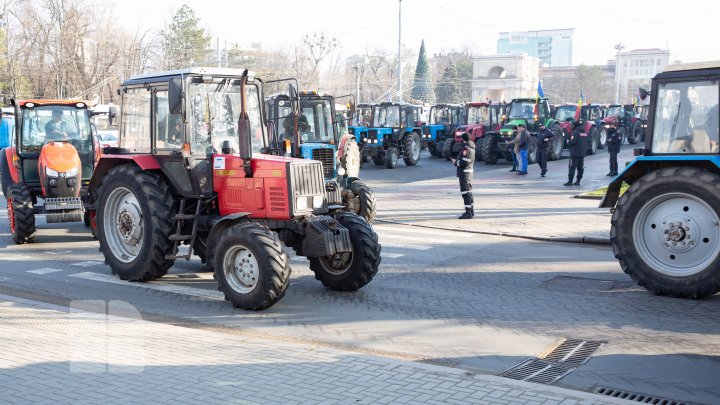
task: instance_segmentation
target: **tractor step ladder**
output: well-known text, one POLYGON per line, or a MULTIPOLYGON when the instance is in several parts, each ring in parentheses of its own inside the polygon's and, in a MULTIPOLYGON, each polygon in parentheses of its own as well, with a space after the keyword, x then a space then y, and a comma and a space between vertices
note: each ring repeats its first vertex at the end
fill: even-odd
POLYGON ((194 215, 185 213, 186 199, 181 199, 178 213, 173 218, 176 224, 176 234, 170 235, 168 239, 174 242, 172 254, 166 255, 165 259, 176 259, 180 258, 190 260, 193 250, 193 245, 196 237, 197 229, 197 218, 200 213, 202 205, 202 199, 198 198, 196 201, 196 207, 194 215), (181 234, 184 223, 187 220, 192 220, 193 222, 191 234, 181 234), (188 249, 186 254, 179 255, 178 253, 181 242, 185 242, 186 240, 188 243, 188 249))

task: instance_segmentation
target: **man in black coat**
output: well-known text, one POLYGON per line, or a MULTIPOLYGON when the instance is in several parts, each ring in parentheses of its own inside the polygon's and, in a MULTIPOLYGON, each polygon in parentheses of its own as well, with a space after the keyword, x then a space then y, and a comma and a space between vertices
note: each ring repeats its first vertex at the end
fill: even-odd
POLYGON ((624 133, 625 129, 620 126, 608 137, 607 145, 608 143, 608 151, 610 156, 609 161, 610 170, 607 176, 614 176, 618 175, 618 165, 617 156, 620 150, 620 147, 624 137, 624 133))
POLYGON ((545 127, 544 123, 540 123, 539 128, 538 138, 537 162, 541 169, 541 177, 545 177, 547 170, 548 147, 555 135, 552 131, 545 127))
POLYGON ((574 185, 579 186, 584 172, 584 158, 586 155, 588 138, 586 133, 583 132, 583 124, 577 120, 574 125, 572 134, 568 142, 568 146, 570 147, 571 156, 569 163, 568 182, 564 183, 565 186, 570 186, 574 185), (573 183, 574 176, 577 168, 577 180, 573 183))
POLYGON ((466 132, 460 135, 463 143, 456 159, 451 159, 456 168, 456 173, 459 180, 460 189, 466 211, 458 219, 470 219, 474 217, 474 201, 472 191, 472 181, 475 156, 475 144, 469 141, 469 136, 466 132))

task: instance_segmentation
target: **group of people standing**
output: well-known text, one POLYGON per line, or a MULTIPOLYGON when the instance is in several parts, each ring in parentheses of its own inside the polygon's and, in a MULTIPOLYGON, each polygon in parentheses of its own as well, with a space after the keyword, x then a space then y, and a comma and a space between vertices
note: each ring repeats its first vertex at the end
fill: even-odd
MULTIPOLYGON (((458 219, 470 219, 474 217, 474 201, 472 190, 473 167, 475 159, 475 144, 469 141, 469 136, 466 132, 461 135, 463 144, 457 157, 451 160, 456 167, 456 174, 459 179, 460 189, 465 207, 465 211, 458 219)), ((587 153, 588 143, 588 134, 583 131, 583 123, 575 122, 567 144, 570 149, 570 157, 568 169, 568 181, 562 185, 566 186, 579 185, 584 173, 584 159, 587 153)), ((517 125, 517 133, 514 139, 508 143, 512 145, 513 166, 510 172, 515 172, 519 175, 527 175, 528 161, 528 146, 531 136, 523 123, 517 125)), ((541 169, 540 176, 545 177, 547 171, 548 149, 555 134, 541 123, 539 127, 537 139, 537 162, 541 169)), ((623 138, 622 134, 616 132, 608 136, 608 151, 610 155, 610 172, 606 175, 615 177, 618 173, 617 157, 623 138)))

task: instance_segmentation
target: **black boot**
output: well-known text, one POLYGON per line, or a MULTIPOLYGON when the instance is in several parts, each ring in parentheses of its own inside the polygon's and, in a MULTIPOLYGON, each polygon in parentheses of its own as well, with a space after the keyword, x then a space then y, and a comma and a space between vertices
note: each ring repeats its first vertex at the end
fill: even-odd
POLYGON ((466 212, 459 216, 459 219, 472 219, 474 216, 473 210, 470 208, 466 208, 466 212))
POLYGON ((615 175, 612 171, 607 174, 605 175, 609 177, 612 176, 614 176, 615 175))
POLYGON ((579 186, 580 184, 580 179, 577 179, 574 184, 575 186, 579 186))
POLYGON ((572 180, 573 179, 569 179, 566 183, 562 184, 565 186, 571 186, 573 185, 572 180))

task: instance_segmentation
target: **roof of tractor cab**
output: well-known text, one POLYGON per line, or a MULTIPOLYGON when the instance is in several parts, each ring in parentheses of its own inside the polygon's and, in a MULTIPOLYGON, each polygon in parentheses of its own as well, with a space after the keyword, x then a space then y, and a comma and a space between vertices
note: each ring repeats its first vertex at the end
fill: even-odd
MULTIPOLYGON (((199 76, 208 75, 218 77, 238 77, 242 76, 246 69, 225 68, 207 67, 193 67, 191 68, 179 69, 167 71, 154 72, 133 76, 123 82, 122 85, 124 85, 160 81, 166 81, 171 78, 181 76, 199 76)), ((247 75, 251 77, 256 76, 253 72, 248 70, 247 75)))
POLYGON ((418 108, 422 108, 422 106, 408 103, 404 102, 384 102, 374 105, 376 106, 380 106, 384 107, 391 106, 412 107, 418 108))
MULTIPOLYGON (((534 98, 516 98, 511 101, 512 102, 534 102, 538 99, 534 98)), ((539 100, 545 101, 549 100, 546 98, 539 98, 539 100)))
MULTIPOLYGON (((464 104, 466 105, 464 106, 477 107, 488 106, 492 104, 485 102, 468 102, 464 104)), ((497 103, 495 103, 495 105, 500 105, 497 103)))
POLYGON ((653 79, 666 79, 681 78, 691 76, 695 77, 712 76, 720 75, 720 61, 710 61, 708 62, 704 62, 668 65, 662 72, 657 74, 653 79))
POLYGON ((438 103, 440 104, 435 104, 430 107, 435 108, 440 108, 444 107, 457 108, 462 108, 463 106, 462 104, 458 104, 442 103, 438 103))
POLYGON ((26 100, 14 100, 14 102, 21 107, 25 107, 26 104, 31 103, 35 106, 46 106, 59 105, 64 106, 85 107, 85 108, 89 107, 88 102, 85 100, 51 99, 28 99, 26 100), (83 106, 77 106, 82 102, 83 106))

